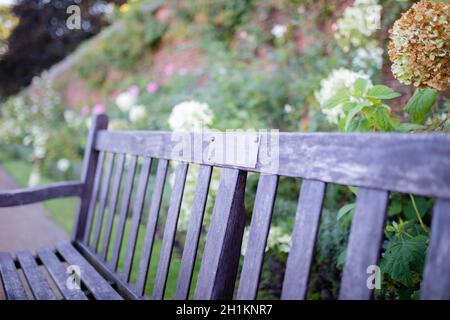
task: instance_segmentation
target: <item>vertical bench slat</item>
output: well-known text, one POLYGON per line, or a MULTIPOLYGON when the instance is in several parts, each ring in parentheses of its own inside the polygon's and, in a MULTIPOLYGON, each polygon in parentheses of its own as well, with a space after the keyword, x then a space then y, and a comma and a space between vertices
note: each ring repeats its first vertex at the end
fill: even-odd
POLYGON ((36 251, 39 258, 56 284, 59 290, 63 296, 66 300, 87 300, 86 296, 81 289, 69 289, 67 285, 68 274, 66 272, 66 268, 63 264, 51 250, 47 248, 43 248, 36 251))
POLYGON ((264 256, 271 221, 278 183, 278 176, 274 175, 261 175, 259 179, 257 191, 254 203, 253 213, 250 225, 248 242, 244 258, 243 267, 241 273, 237 295, 237 299, 242 300, 247 300, 256 298, 264 256))
POLYGON ((246 172, 235 169, 223 168, 219 184, 218 194, 214 208, 207 236, 195 293, 195 299, 232 299, 239 260, 245 220, 245 209, 244 200, 246 180, 246 172))
POLYGON ((131 221, 131 227, 128 239, 128 243, 125 256, 123 273, 126 281, 129 281, 135 250, 139 229, 142 214, 142 210, 144 205, 144 201, 147 189, 152 159, 145 157, 143 163, 140 175, 137 192, 135 199, 131 221))
POLYGON ((286 300, 305 299, 307 293, 309 276, 314 254, 314 250, 319 226, 326 186, 324 182, 309 180, 303 180, 299 197, 294 228, 292 238, 292 246, 288 257, 281 298, 286 300))
POLYGON ((114 270, 117 270, 124 233, 127 216, 131 196, 133 188, 135 172, 136 172, 137 156, 132 156, 129 163, 127 176, 123 193, 122 198, 122 202, 119 215, 119 219, 115 237, 112 258, 111 262, 114 270))
POLYGON ((95 228, 94 233, 94 238, 92 244, 92 248, 97 252, 98 245, 102 231, 103 222, 103 218, 105 214, 106 200, 108 199, 109 187, 110 187, 111 175, 114 164, 114 160, 115 156, 113 153, 110 153, 106 162, 105 175, 104 173, 103 179, 102 186, 100 194, 100 198, 98 202, 98 206, 97 219, 95 228))
POLYGON ((136 284, 136 288, 139 295, 144 295, 146 282, 148 275, 150 261, 152 252, 154 239, 161 205, 164 188, 167 172, 169 162, 164 159, 159 159, 158 164, 154 187, 148 218, 145 234, 144 243, 142 250, 138 274, 138 279, 136 284))
POLYGON ((173 246, 183 195, 188 167, 188 164, 182 162, 177 166, 175 181, 170 200, 170 202, 164 230, 163 241, 161 247, 160 257, 157 270, 153 292, 153 298, 156 300, 163 299, 166 285, 167 277, 169 270, 173 246))
POLYGON ((437 199, 434 206, 431 230, 431 236, 427 256, 424 272, 423 282, 421 290, 421 299, 450 300, 450 274, 449 270, 450 262, 450 200, 446 199, 437 199))
POLYGON ((369 300, 373 294, 373 290, 368 289, 367 284, 368 275, 367 268, 372 265, 377 265, 379 259, 384 227, 386 218, 386 212, 388 200, 388 192, 374 189, 360 188, 358 193, 355 213, 352 222, 350 235, 346 253, 346 260, 341 285, 339 299, 369 300))
POLYGON ((193 206, 191 211, 190 220, 186 236, 185 242, 179 274, 176 292, 176 298, 182 300, 188 299, 191 284, 193 271, 195 263, 199 240, 201 232, 203 220, 208 194, 212 171, 212 166, 202 165, 199 172, 198 176, 196 189, 193 202, 193 206))
POLYGON ((8 300, 28 300, 28 298, 15 266, 15 264, 10 254, 4 252, 0 252, 0 274, 4 288, 5 293, 8 300))
POLYGON ((88 244, 91 233, 94 216, 97 204, 97 200, 100 186, 100 184, 103 168, 105 153, 101 151, 98 158, 98 162, 97 169, 95 173, 95 177, 92 189, 92 193, 90 197, 91 201, 87 212, 87 216, 83 242, 88 244))
POLYGON ((108 253, 109 243, 111 239, 111 235, 114 219, 116 209, 119 196, 121 182, 123 174, 124 165, 126 156, 125 154, 119 154, 118 159, 115 170, 113 186, 112 187, 111 193, 105 230, 101 251, 101 258, 106 259, 108 253))
POLYGON ((87 229, 87 225, 89 217, 88 211, 90 206, 96 200, 91 197, 95 193, 93 192, 94 184, 97 175, 96 175, 99 159, 99 151, 95 150, 95 145, 98 132, 107 128, 108 124, 108 116, 101 114, 93 117, 84 154, 81 176, 81 181, 84 185, 83 189, 83 193, 79 203, 72 236, 72 239, 78 241, 83 241, 86 243, 89 236, 85 236, 90 230, 90 225, 87 229))
POLYGON ((29 251, 17 252, 17 258, 25 275, 34 297, 38 300, 56 300, 56 297, 53 292, 39 267, 36 262, 32 254, 29 251))

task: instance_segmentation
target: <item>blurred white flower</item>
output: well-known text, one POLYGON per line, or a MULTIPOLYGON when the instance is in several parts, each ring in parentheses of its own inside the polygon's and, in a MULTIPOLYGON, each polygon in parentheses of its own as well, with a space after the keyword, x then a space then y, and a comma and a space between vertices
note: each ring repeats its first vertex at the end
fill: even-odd
POLYGON ((284 109, 286 113, 291 113, 293 111, 293 107, 291 105, 287 104, 284 106, 284 109))
POLYGON ((277 24, 275 25, 274 25, 271 31, 272 35, 278 38, 283 37, 287 30, 287 27, 284 25, 277 24))
POLYGON ((186 101, 177 105, 173 108, 168 120, 170 128, 174 131, 195 131, 200 129, 211 124, 213 119, 213 114, 208 105, 208 104, 195 101, 186 101))
POLYGON ((62 158, 57 161, 57 169, 62 172, 66 172, 69 168, 70 166, 70 162, 69 160, 65 158, 62 158))
POLYGON ((147 115, 146 109, 145 106, 141 105, 137 105, 132 107, 129 113, 129 118, 131 122, 137 122, 145 119, 147 115))
POLYGON ((40 172, 40 171, 37 165, 34 165, 30 174, 28 181, 28 187, 35 187, 35 186, 39 185, 41 177, 40 172))
POLYGON ((120 110, 124 112, 128 112, 136 103, 137 99, 137 96, 131 92, 127 91, 122 93, 117 96, 115 101, 120 110))
POLYGON ((359 48, 355 51, 353 61, 353 67, 367 71, 369 73, 371 73, 373 69, 380 70, 382 66, 383 58, 383 49, 379 47, 375 46, 370 46, 365 48, 359 48))

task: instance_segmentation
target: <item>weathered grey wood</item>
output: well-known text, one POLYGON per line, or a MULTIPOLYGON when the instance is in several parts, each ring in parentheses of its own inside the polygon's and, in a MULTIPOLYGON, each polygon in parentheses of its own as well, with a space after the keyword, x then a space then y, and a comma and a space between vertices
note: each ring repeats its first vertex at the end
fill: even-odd
POLYGON ((12 190, 4 191, 0 191, 0 207, 20 206, 53 199, 77 196, 78 198, 81 194, 84 186, 79 182, 73 181, 75 182, 62 182, 54 183, 43 186, 33 188, 12 190))
POLYGON ((21 281, 13 260, 10 254, 4 252, 0 252, 0 274, 2 281, 7 300, 28 300, 24 287, 21 281))
POLYGON ((91 245, 94 250, 96 251, 98 247, 102 229, 104 217, 104 213, 109 192, 110 188, 110 183, 112 171, 113 168, 115 155, 113 154, 109 154, 107 159, 107 163, 105 168, 105 172, 103 174, 103 179, 102 186, 100 194, 99 203, 97 214, 96 225, 94 232, 93 241, 91 245))
POLYGON ((450 274, 449 270, 450 266, 450 199, 437 199, 434 208, 431 231, 431 235, 424 272, 423 281, 421 291, 421 298, 429 300, 450 300, 450 274))
POLYGON ((245 210, 244 199, 246 180, 246 172, 234 169, 223 168, 221 174, 217 196, 207 236, 195 293, 195 299, 230 299, 232 298, 240 254, 245 218, 245 210))
POLYGON ((126 181, 122 197, 122 201, 119 215, 119 219, 112 254, 112 260, 111 262, 114 270, 117 270, 124 233, 127 216, 128 211, 134 182, 134 177, 136 170, 137 158, 136 156, 132 156, 129 163, 126 181))
POLYGON ((112 186, 108 212, 103 240, 100 256, 104 259, 106 259, 111 238, 111 234, 113 225, 116 208, 119 196, 121 182, 122 180, 124 166, 126 155, 124 154, 120 154, 119 153, 115 170, 113 186, 112 186))
POLYGON ((26 251, 21 252, 17 253, 17 258, 24 273, 32 292, 35 299, 38 300, 56 300, 56 297, 53 292, 43 273, 42 273, 33 256, 30 252, 26 251))
POLYGON ((188 299, 192 278, 197 252, 200 237, 202 228, 203 220, 208 194, 212 171, 212 167, 210 166, 202 165, 198 175, 197 184, 192 207, 189 224, 185 240, 181 264, 180 266, 176 292, 176 299, 183 300, 188 299))
POLYGON ((136 284, 136 288, 139 295, 144 295, 146 282, 147 280, 154 239, 161 205, 164 188, 168 166, 168 161, 164 159, 159 159, 158 165, 152 197, 145 234, 144 243, 142 250, 139 267, 138 275, 138 279, 136 284))
POLYGON ((377 265, 380 256, 380 252, 386 216, 386 211, 388 200, 388 192, 379 190, 360 188, 357 196, 357 200, 355 212, 352 223, 346 254, 346 260, 340 290, 339 300, 366 300, 371 298, 373 294, 373 290, 369 289, 367 285, 367 279, 371 276, 367 272, 367 268, 372 265, 377 265))
POLYGON ((320 223, 320 219, 325 191, 325 183, 319 181, 307 180, 303 180, 301 188, 293 233, 291 249, 288 257, 281 298, 290 300, 305 299, 307 294, 309 275, 313 258, 316 239, 320 223))
POLYGON ((184 163, 179 163, 176 172, 175 181, 172 192, 167 216, 165 226, 159 261, 153 291, 153 299, 158 300, 163 299, 169 270, 172 253, 173 245, 175 238, 176 230, 182 201, 188 167, 188 164, 184 163))
MULTIPOLYGON (((327 182, 339 184, 446 198, 450 192, 450 155, 450 134, 411 134, 359 133, 351 134, 329 133, 276 133, 268 135, 262 134, 257 167, 236 167, 244 170, 327 182), (417 150, 422 150, 418 155, 417 150)), ((211 165, 208 156, 207 148, 211 143, 211 136, 215 133, 184 133, 191 142, 200 141, 198 149, 193 148, 183 153, 179 152, 181 132, 177 134, 177 139, 172 140, 173 134, 169 132, 134 132, 100 132, 96 145, 96 149, 117 152, 124 152, 138 155, 211 165)), ((221 166, 221 162, 215 162, 214 166, 221 166)))
POLYGON ((141 170, 137 192, 135 199, 131 221, 131 227, 128 239, 128 242, 126 250, 124 263, 123 274, 125 277, 126 281, 129 281, 134 257, 136 244, 139 230, 144 202, 147 189, 151 165, 152 161, 151 158, 144 158, 143 164, 141 170))
POLYGON ((95 174, 97 167, 99 152, 95 148, 98 132, 107 128, 108 124, 108 119, 106 115, 102 114, 93 117, 85 150, 81 176, 81 183, 83 183, 83 193, 78 207, 75 224, 72 237, 75 240, 79 240, 86 239, 85 234, 87 230, 86 226, 88 218, 88 211, 94 186, 95 174))
POLYGON ((67 284, 68 274, 66 273, 67 269, 57 257, 50 249, 46 248, 41 249, 37 250, 37 255, 45 267, 57 286, 63 297, 67 300, 87 300, 86 296, 81 289, 68 289, 67 284))
POLYGON ((257 191, 254 204, 253 213, 250 226, 249 236, 239 283, 237 295, 237 299, 242 300, 252 300, 256 298, 264 256, 272 215, 278 184, 278 176, 274 175, 261 175, 259 179, 257 191))
POLYGON ((80 274, 81 280, 96 299, 101 300, 122 300, 122 298, 110 285, 77 251, 69 242, 65 241, 57 243, 56 247, 58 251, 70 265, 77 265, 80 269, 80 274))
POLYGON ((92 225, 94 221, 94 217, 97 205, 97 201, 103 169, 104 160, 105 154, 104 152, 100 152, 98 159, 97 170, 95 174, 94 182, 92 188, 92 193, 90 197, 91 201, 87 210, 88 210, 86 216, 85 223, 84 225, 86 230, 83 233, 83 241, 88 244, 90 239, 92 229, 92 225))

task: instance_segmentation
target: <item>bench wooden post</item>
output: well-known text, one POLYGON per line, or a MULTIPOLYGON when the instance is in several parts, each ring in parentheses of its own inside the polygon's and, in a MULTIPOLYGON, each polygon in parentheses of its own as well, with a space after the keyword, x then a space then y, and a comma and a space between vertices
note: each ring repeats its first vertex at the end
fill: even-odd
POLYGON ((93 116, 85 150, 81 178, 81 182, 83 185, 83 190, 76 217, 75 226, 72 237, 73 241, 81 241, 84 237, 86 227, 89 204, 90 204, 91 197, 95 174, 97 168, 99 153, 98 151, 94 149, 96 137, 99 130, 107 129, 108 123, 108 117, 103 114, 93 116))

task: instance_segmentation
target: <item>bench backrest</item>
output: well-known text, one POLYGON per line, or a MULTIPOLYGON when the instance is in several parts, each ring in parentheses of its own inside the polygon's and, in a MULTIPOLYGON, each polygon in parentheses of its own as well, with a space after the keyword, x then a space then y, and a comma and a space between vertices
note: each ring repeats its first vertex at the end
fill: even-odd
POLYGON ((189 294, 213 167, 221 167, 221 175, 201 262, 194 297, 200 299, 229 299, 235 292, 237 299, 254 299, 257 293, 266 244, 270 226, 279 177, 284 176, 302 179, 290 253, 288 257, 282 292, 282 299, 305 299, 324 196, 327 183, 360 187, 350 233, 346 260, 339 295, 341 299, 371 299, 373 292, 367 288, 367 266, 378 264, 390 191, 436 197, 430 241, 421 293, 423 298, 450 298, 450 157, 450 136, 443 134, 391 134, 271 133, 256 136, 249 133, 234 135, 237 141, 246 141, 247 146, 236 148, 245 157, 228 159, 219 156, 232 149, 219 147, 218 141, 226 140, 221 133, 116 132, 107 130, 107 117, 101 115, 94 118, 85 155, 82 180, 84 186, 74 236, 75 244, 117 284, 118 289, 133 298, 142 298, 148 278, 149 265, 170 160, 177 163, 164 230, 152 298, 163 299, 188 167, 191 162, 200 165, 191 215, 181 262, 176 295, 180 299, 186 299, 189 294), (244 197, 247 171, 260 174, 250 225, 248 243, 239 282, 235 290, 245 219, 244 197), (131 285, 130 276, 136 252, 136 244, 152 165, 157 165, 140 260, 137 262, 138 276, 135 284, 131 285), (191 143, 192 148, 180 150, 180 141, 191 143), (123 256, 123 268, 117 273, 121 251, 123 256), (263 158, 268 155, 272 162, 264 163, 263 158), (114 215, 118 221, 113 227, 114 215), (131 222, 126 228, 127 216, 131 222), (125 229, 129 236, 124 240, 125 229), (132 212, 128 213, 131 202, 132 212))

